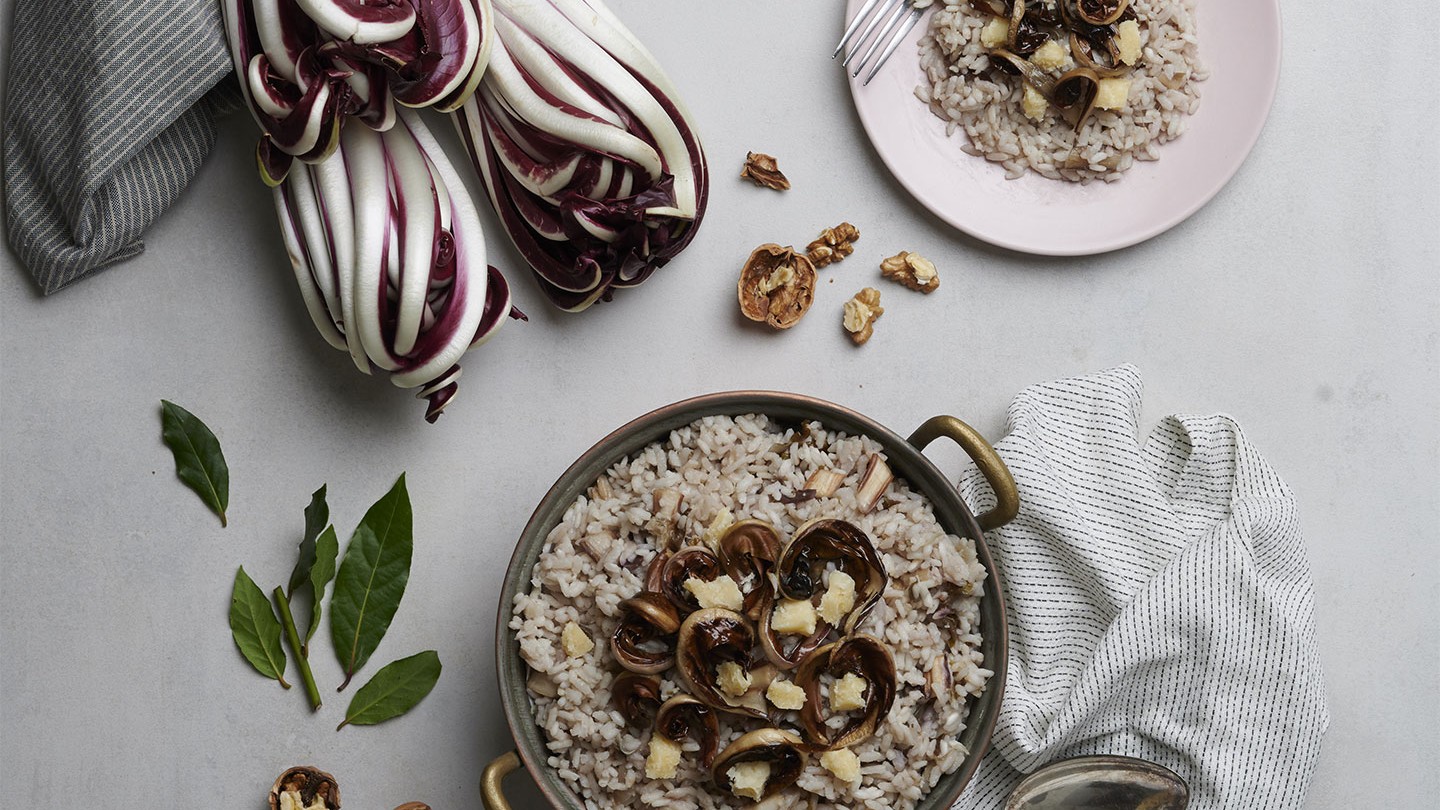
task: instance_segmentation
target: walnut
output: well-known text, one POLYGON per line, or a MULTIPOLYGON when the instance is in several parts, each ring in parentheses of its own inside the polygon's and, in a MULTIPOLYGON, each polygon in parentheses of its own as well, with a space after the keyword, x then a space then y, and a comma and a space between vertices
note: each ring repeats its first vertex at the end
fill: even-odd
POLYGON ((757 185, 779 191, 790 190, 790 183, 783 173, 779 170, 776 159, 772 156, 763 153, 747 152, 746 163, 739 177, 750 180, 757 185))
POLYGON ((807 255, 817 268, 823 267, 843 259, 854 251, 853 243, 860 238, 860 233, 856 227, 846 221, 834 227, 823 230, 818 238, 807 246, 807 255))
POLYGON ((798 253, 791 247, 771 243, 759 246, 746 261, 738 285, 738 296, 742 312, 748 319, 766 323, 776 329, 788 329, 802 318, 813 301, 816 275, 814 266, 806 256, 798 253))
POLYGON ((866 287, 844 304, 843 325, 856 345, 861 345, 867 342, 873 334, 873 323, 885 312, 879 304, 880 292, 874 288, 866 287))
POLYGON ((934 264, 920 255, 904 250, 895 256, 882 260, 880 266, 883 277, 901 284, 913 290, 928 294, 939 287, 938 273, 934 264))
POLYGON ((340 796, 337 783, 332 775, 309 766, 295 766, 284 771, 274 784, 268 797, 269 807, 273 810, 340 810, 340 796))

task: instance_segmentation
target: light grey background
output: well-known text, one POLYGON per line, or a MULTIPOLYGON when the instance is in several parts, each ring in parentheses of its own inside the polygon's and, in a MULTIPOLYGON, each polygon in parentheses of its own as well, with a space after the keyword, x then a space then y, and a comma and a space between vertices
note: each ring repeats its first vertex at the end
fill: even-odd
MULTIPOLYGON (((514 540, 540 495, 576 456, 606 432, 650 408, 712 389, 765 386, 817 395, 856 408, 903 432, 936 412, 956 413, 998 438, 1010 396, 1027 384, 1131 361, 1147 377, 1146 425, 1174 410, 1232 412, 1295 490, 1310 548, 1333 721, 1307 809, 1429 806, 1440 789, 1440 620, 1440 430, 1440 300, 1435 109, 1419 61, 1438 33, 1428 2, 1401 0, 1382 39, 1367 5, 1334 0, 1291 7, 1279 97, 1256 151, 1218 199, 1169 234, 1116 255, 1051 261, 997 251, 957 235, 906 198, 868 146, 828 51, 841 26, 838 3, 615 1, 616 10, 664 62, 697 119, 715 175, 707 220, 689 251, 650 282, 578 317, 549 311, 486 210, 493 261, 507 270, 531 323, 510 325, 467 361, 459 398, 436 426, 422 422, 423 405, 382 380, 362 377, 313 331, 287 269, 268 195, 254 175, 252 122, 235 115, 194 185, 149 234, 144 255, 42 301, 8 252, 0 263, 0 794, 6 807, 153 807, 170 801, 257 810, 273 777, 288 765, 313 762, 341 778, 347 807, 380 810, 417 798, 440 808, 476 807, 480 767, 508 747, 492 666, 496 594, 514 540), (372 665, 434 647, 446 666, 435 692, 411 714, 384 726, 333 731, 347 702, 327 640, 312 657, 330 702, 312 717, 298 688, 287 693, 250 671, 233 647, 226 624, 230 580, 241 563, 267 587, 288 575, 307 494, 324 482, 342 538, 400 471, 408 471, 418 534, 410 591, 372 665), (802 243, 844 218, 864 232, 855 258, 825 273, 814 311, 790 334, 770 335, 739 320, 733 298, 737 268, 752 246, 767 241, 802 243), (191 408, 217 430, 232 468, 231 526, 225 530, 176 479, 159 434, 158 401, 164 396, 191 408), (903 248, 924 252, 939 264, 944 285, 930 298, 882 284, 886 312, 870 345, 853 349, 837 326, 840 302, 873 277, 877 259, 903 248), (734 179, 746 149, 776 153, 796 188, 780 196, 734 179)), ((13 0, 0 1, 6 43, 13 0)))

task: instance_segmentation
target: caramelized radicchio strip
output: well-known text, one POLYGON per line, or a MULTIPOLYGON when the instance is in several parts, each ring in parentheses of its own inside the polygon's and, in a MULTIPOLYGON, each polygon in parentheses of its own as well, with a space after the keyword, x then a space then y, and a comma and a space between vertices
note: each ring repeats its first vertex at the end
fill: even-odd
POLYGON ((612 704, 630 726, 637 727, 646 727, 655 716, 661 705, 659 680, 654 677, 634 672, 626 672, 616 676, 611 688, 612 704))
POLYGON ((818 498, 827 498, 833 496, 844 481, 845 474, 837 470, 829 469, 817 469, 807 479, 804 485, 805 489, 813 491, 818 498))
POLYGON ((887 715, 893 703, 897 688, 897 674, 894 660, 888 648, 876 638, 866 635, 855 635, 816 650, 800 665, 795 674, 795 682, 806 691, 807 701, 801 712, 801 722, 807 742, 814 750, 832 750, 851 746, 869 738, 887 715), (823 674, 838 679, 849 673, 857 675, 865 680, 864 707, 860 714, 850 717, 839 729, 827 724, 821 688, 823 674))
POLYGON ((667 598, 658 593, 643 592, 620 603, 624 616, 611 638, 611 650, 618 662, 629 671, 642 674, 656 674, 669 668, 675 662, 674 637, 680 628, 679 614, 667 598))
POLYGON ((676 670, 681 682, 692 695, 714 708, 724 712, 765 719, 768 711, 763 692, 774 674, 773 666, 751 671, 751 652, 755 640, 754 631, 742 615, 728 610, 713 608, 696 611, 686 618, 680 630, 676 653, 676 670), (737 696, 726 693, 719 681, 720 668, 728 663, 741 668, 752 681, 744 695, 737 696))
POLYGON ((732 789, 731 770, 739 764, 757 762, 768 765, 768 775, 760 795, 761 800, 772 796, 796 782, 805 768, 807 756, 805 742, 790 732, 775 728, 762 728, 745 734, 734 741, 716 758, 712 770, 712 776, 716 784, 727 791, 732 789))
POLYGON ((798 666, 805 657, 824 643, 830 634, 832 627, 822 619, 817 618, 815 630, 800 640, 788 646, 783 638, 773 629, 773 620, 775 608, 779 601, 772 590, 767 589, 759 609, 758 632, 762 650, 771 664, 782 670, 791 670, 798 666))
POLYGON ((701 748, 701 762, 704 767, 710 767, 716 755, 719 738, 718 718, 714 710, 703 702, 687 694, 680 693, 667 700, 659 709, 656 715, 655 734, 677 743, 688 737, 696 739, 701 748))
POLYGON ((699 609, 700 605, 694 595, 685 586, 686 580, 695 579, 707 582, 715 580, 723 574, 720 562, 706 547, 696 545, 684 548, 669 557, 662 572, 660 580, 660 590, 683 616, 699 609))
POLYGON ((1055 106, 1061 109, 1067 120, 1071 122, 1075 131, 1078 132, 1093 112, 1099 89, 1099 77, 1094 70, 1084 67, 1078 67, 1069 71, 1056 80, 1050 97, 1055 106))
POLYGON ((722 535, 718 543, 722 569, 741 587, 744 594, 743 611, 753 622, 761 616, 761 606, 772 587, 769 575, 780 557, 781 541, 777 530, 767 522, 756 520, 747 520, 735 523, 722 535))
POLYGON ((795 505, 807 502, 817 498, 817 494, 816 490, 808 488, 802 488, 789 495, 782 495, 779 499, 779 503, 787 505, 795 505))
POLYGON ((873 510, 894 478, 893 474, 883 459, 877 454, 872 454, 869 458, 866 469, 861 478, 856 495, 857 506, 862 513, 867 513, 873 510))
POLYGON ((809 600, 818 594, 822 586, 822 577, 828 563, 834 563, 856 582, 855 604, 841 621, 839 629, 844 634, 852 633, 879 601, 884 592, 888 577, 884 564, 867 534, 851 523, 833 519, 811 520, 796 530, 781 556, 776 572, 781 593, 788 598, 809 600))

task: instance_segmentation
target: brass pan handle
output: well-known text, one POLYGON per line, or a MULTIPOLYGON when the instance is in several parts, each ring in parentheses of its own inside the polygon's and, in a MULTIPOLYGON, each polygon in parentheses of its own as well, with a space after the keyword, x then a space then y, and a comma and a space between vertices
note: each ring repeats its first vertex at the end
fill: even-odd
POLYGON ((503 793, 502 782, 505 776, 519 768, 521 763, 517 752, 512 750, 491 761, 484 769, 480 786, 482 799, 487 810, 512 810, 503 793))
POLYGON ((1019 508, 1019 495, 1013 476, 994 449, 979 432, 961 420, 952 416, 940 415, 928 419, 908 438, 908 442, 921 451, 938 437, 946 437, 958 444, 975 463, 996 496, 996 505, 976 518, 981 529, 987 531, 1004 525, 1015 517, 1019 508))

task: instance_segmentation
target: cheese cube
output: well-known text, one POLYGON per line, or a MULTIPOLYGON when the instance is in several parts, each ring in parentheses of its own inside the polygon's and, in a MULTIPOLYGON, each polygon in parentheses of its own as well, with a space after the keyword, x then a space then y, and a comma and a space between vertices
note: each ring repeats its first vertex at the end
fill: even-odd
POLYGON ((562 631, 561 641, 563 649, 567 657, 574 658, 584 656, 594 649, 594 643, 580 626, 572 621, 566 624, 562 631))
POLYGON ((724 662, 718 667, 717 683, 722 691, 734 697, 741 697, 749 690, 752 679, 748 672, 736 662, 724 662))
POLYGON ((816 612, 812 604, 807 600, 782 599, 772 614, 771 627, 777 634, 802 635, 809 636, 815 632, 817 620, 816 612))
POLYGON ((726 530, 736 522, 734 517, 728 509, 722 508, 713 518, 706 530, 704 536, 705 543, 713 549, 718 549, 719 538, 724 534, 726 530))
POLYGON ((1095 103, 1096 107, 1100 109, 1113 110, 1123 109, 1128 103, 1128 95, 1132 80, 1125 78, 1103 78, 1099 80, 1095 103))
POLYGON ((685 580, 683 587, 693 595, 702 609, 721 608, 739 612, 743 607, 743 596, 737 583, 728 575, 722 575, 713 581, 707 581, 692 577, 685 580))
POLYGON ((853 609, 855 602, 855 580, 845 572, 837 570, 830 573, 828 588, 821 600, 818 611, 819 617, 832 625, 838 626, 846 615, 853 609))
POLYGON ((981 44, 987 48, 995 48, 1005 44, 1008 38, 1009 20, 995 17, 981 30, 981 44))
POLYGON ((681 745, 658 734, 654 734, 651 738, 649 755, 646 761, 645 776, 651 779, 666 779, 673 778, 676 774, 681 755, 681 745))
POLYGON ((1138 60, 1142 47, 1141 35, 1138 20, 1126 20, 1118 25, 1116 39, 1119 61, 1127 65, 1134 65, 1138 60))
POLYGON ((868 685, 865 679, 854 673, 849 673, 833 683, 830 689, 830 704, 832 712, 842 712, 862 709, 866 706, 865 697, 865 692, 868 685))
POLYGON ((820 762, 822 766, 836 776, 840 781, 852 783, 857 782, 861 776, 860 770, 861 764, 857 755, 847 747, 826 752, 821 755, 820 762))
POLYGON ((1035 65, 1043 70, 1050 71, 1057 70, 1066 66, 1071 61, 1069 51, 1054 40, 1048 40, 1032 54, 1030 61, 1035 65))
POLYGON ((767 698, 775 707, 785 710, 801 710, 806 702, 806 693, 803 688, 787 680, 778 678, 769 685, 766 694, 767 698))
POLYGON ((759 801, 763 798, 765 786, 769 779, 771 767, 767 762, 742 762, 730 768, 727 772, 730 782, 730 789, 735 795, 759 801))
POLYGON ((1048 99, 1027 82, 1024 86, 1022 102, 1022 110, 1026 117, 1034 121, 1038 121, 1042 119, 1048 109, 1048 99))

